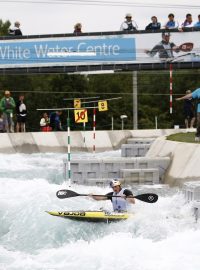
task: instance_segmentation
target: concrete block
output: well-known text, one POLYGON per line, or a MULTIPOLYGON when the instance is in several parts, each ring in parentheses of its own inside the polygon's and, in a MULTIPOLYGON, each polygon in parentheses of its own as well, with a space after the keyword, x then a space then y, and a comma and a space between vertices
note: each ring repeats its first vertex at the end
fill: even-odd
POLYGON ((135 183, 140 184, 158 184, 159 182, 159 170, 154 168, 151 168, 147 169, 124 169, 120 171, 121 175, 119 176, 122 178, 127 182, 125 183, 131 183, 131 184, 135 183))
POLYGON ((158 168, 159 170, 160 175, 163 175, 166 171, 170 163, 170 158, 168 157, 156 157, 152 158, 142 157, 138 157, 137 160, 137 168, 141 168, 145 169, 150 168, 158 168))
POLYGON ((183 186, 183 190, 185 198, 188 202, 193 201, 200 201, 200 181, 192 181, 190 182, 185 182, 183 186))
POLYGON ((90 178, 91 179, 87 179, 85 182, 86 185, 94 186, 107 187, 109 186, 110 181, 114 180, 113 179, 113 178, 90 178))
MULTIPOLYGON (((72 180, 77 181, 82 184, 87 182, 88 179, 103 179, 124 178, 128 176, 121 173, 123 170, 130 174, 130 171, 132 174, 132 180, 141 182, 146 183, 159 183, 159 179, 161 179, 165 172, 165 170, 169 164, 170 160, 168 157, 162 158, 154 158, 151 160, 147 158, 142 157, 138 158, 123 158, 118 157, 116 158, 107 158, 101 159, 97 158, 79 159, 71 160, 71 176, 72 180), (162 164, 164 161, 165 169, 160 169, 160 163, 162 164)), ((67 163, 66 159, 62 162, 67 163)))
POLYGON ((148 151, 150 147, 150 144, 123 144, 121 147, 121 156, 124 157, 138 157, 145 156, 148 151))
POLYGON ((193 204, 194 214, 196 222, 197 222, 200 217, 200 201, 194 201, 193 204))

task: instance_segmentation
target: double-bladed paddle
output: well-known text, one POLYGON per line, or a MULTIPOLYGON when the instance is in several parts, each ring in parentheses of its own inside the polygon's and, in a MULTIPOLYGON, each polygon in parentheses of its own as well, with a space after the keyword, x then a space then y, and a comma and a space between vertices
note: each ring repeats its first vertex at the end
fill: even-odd
MULTIPOLYGON (((134 196, 128 196, 129 198, 133 198, 149 203, 155 203, 158 199, 158 195, 153 193, 144 193, 146 194, 142 194, 134 196)), ((60 190, 58 191, 57 191, 56 195, 59 199, 63 199, 68 198, 80 196, 91 196, 90 194, 79 194, 71 190, 60 190)), ((106 195, 92 195, 92 196, 111 197, 122 197, 120 196, 115 196, 117 195, 112 196, 106 195)))

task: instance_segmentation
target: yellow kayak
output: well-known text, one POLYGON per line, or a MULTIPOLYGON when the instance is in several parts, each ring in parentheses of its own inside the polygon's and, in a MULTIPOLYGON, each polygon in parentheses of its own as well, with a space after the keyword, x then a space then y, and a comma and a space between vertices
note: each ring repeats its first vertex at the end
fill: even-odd
POLYGON ((104 211, 46 211, 47 213, 51 215, 69 219, 77 220, 78 221, 97 222, 109 222, 120 221, 125 220, 132 216, 133 216, 133 214, 127 213, 108 212, 104 211))

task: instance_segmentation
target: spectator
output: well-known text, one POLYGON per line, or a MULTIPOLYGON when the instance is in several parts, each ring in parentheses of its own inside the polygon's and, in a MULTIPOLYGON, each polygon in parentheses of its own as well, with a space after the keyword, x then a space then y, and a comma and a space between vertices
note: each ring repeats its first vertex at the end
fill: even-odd
POLYGON ((14 27, 13 28, 9 28, 8 33, 11 35, 18 36, 22 36, 22 33, 20 27, 20 22, 16 21, 14 24, 14 27))
POLYGON ((3 114, 3 120, 4 118, 6 132, 14 132, 13 112, 13 111, 16 105, 14 99, 9 95, 11 95, 10 91, 6 90, 3 97, 0 102, 0 110, 3 114))
POLYGON ((194 26, 192 18, 192 15, 191 14, 187 14, 186 17, 185 21, 181 24, 181 28, 186 28, 193 27, 194 26))
POLYGON ((174 58, 173 52, 179 52, 180 50, 178 46, 177 46, 172 42, 170 42, 170 33, 168 32, 163 32, 162 35, 162 41, 160 42, 156 45, 150 50, 146 50, 146 52, 149 56, 154 57, 158 52, 159 58, 163 61, 170 60, 173 58, 174 58))
POLYGON ((82 33, 82 24, 80 23, 78 23, 74 25, 74 34, 78 34, 82 33))
POLYGON ((121 24, 120 31, 124 31, 126 30, 130 31, 134 31, 138 30, 138 26, 136 22, 133 20, 132 19, 132 15, 129 13, 127 13, 125 18, 127 19, 121 24))
MULTIPOLYGON (((176 98, 177 101, 182 100, 191 99, 191 98, 199 100, 200 96, 200 88, 198 88, 195 90, 191 93, 191 92, 179 98, 176 98)), ((197 110, 197 130, 195 136, 195 141, 200 142, 200 103, 198 103, 197 110)))
MULTIPOLYGON (((184 102, 184 111, 185 123, 186 129, 191 128, 195 127, 194 126, 195 118, 195 109, 194 105, 192 101, 192 98, 188 98, 190 99, 185 99, 184 102)), ((186 94, 190 94, 191 92, 192 91, 188 90, 187 89, 186 94)))
POLYGON ((5 126, 5 121, 3 117, 1 111, 0 113, 0 133, 4 133, 6 131, 5 126))
POLYGON ((151 19, 152 23, 148 24, 145 29, 146 30, 157 30, 161 28, 161 25, 158 21, 156 16, 152 16, 151 19))
POLYGON ((27 110, 26 106, 24 102, 24 95, 20 95, 19 98, 18 102, 16 104, 17 121, 16 128, 16 132, 25 132, 26 130, 25 131, 25 126, 27 114, 27 110))
POLYGON ((50 124, 50 119, 47 113, 45 112, 43 115, 43 116, 40 121, 40 125, 41 131, 45 132, 50 131, 53 129, 49 126, 50 124))
POLYGON ((199 28, 200 28, 200 13, 198 16, 198 20, 194 25, 194 27, 199 28))
POLYGON ((170 13, 168 16, 168 18, 169 20, 165 23, 164 28, 167 29, 178 29, 179 27, 179 23, 178 22, 174 20, 174 14, 170 13))
POLYGON ((53 131, 62 131, 63 129, 61 123, 60 116, 62 115, 62 111, 55 111, 57 112, 52 112, 50 115, 50 127, 51 127, 53 131))

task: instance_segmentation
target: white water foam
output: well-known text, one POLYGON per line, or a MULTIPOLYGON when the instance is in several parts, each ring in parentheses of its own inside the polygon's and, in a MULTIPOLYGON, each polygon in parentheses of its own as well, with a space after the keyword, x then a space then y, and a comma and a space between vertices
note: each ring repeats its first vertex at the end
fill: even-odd
MULTIPOLYGON (((192 205, 185 202, 181 191, 173 190, 164 187, 159 193, 159 201, 153 205, 137 200, 136 205, 131 207, 135 217, 125 221, 108 224, 77 222, 48 215, 45 211, 49 210, 97 210, 101 207, 110 210, 111 206, 109 201, 98 202, 86 197, 77 197, 63 200, 59 200, 55 195, 56 191, 67 186, 61 181, 63 154, 5 155, 0 154, 0 161, 0 264, 0 270, 82 270, 105 270, 109 269, 132 270, 200 270, 199 254, 200 246, 200 222, 195 222, 192 209, 192 205)), ((79 193, 90 193, 103 194, 109 191, 109 188, 74 186, 70 188, 79 193)), ((142 193, 142 187, 138 190, 132 190, 136 193, 142 193)))

